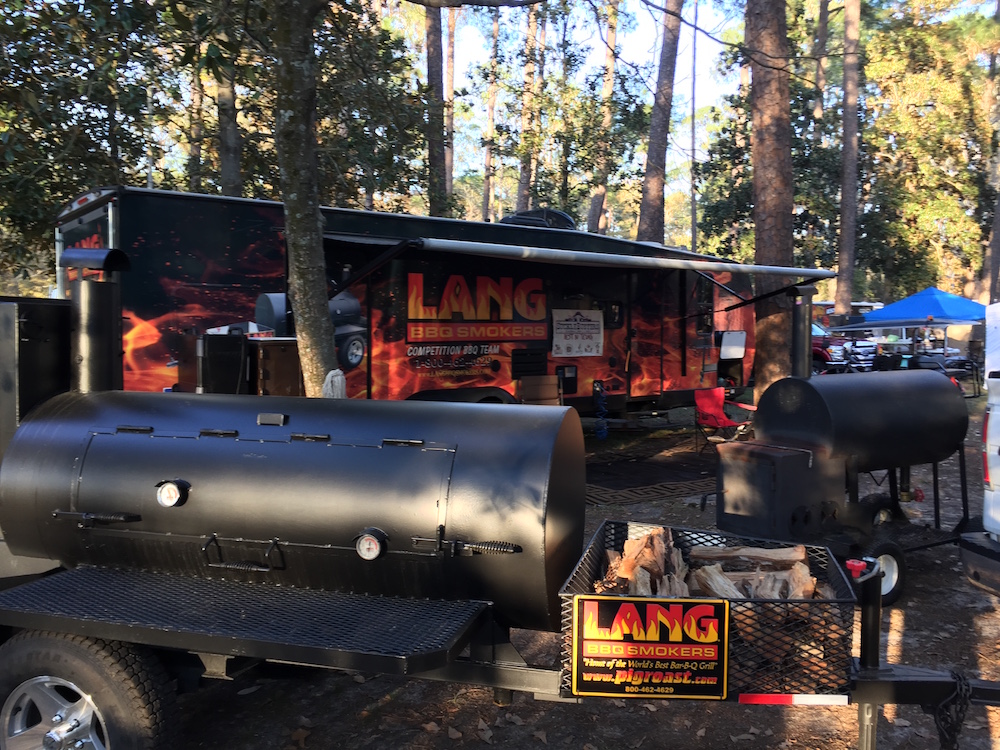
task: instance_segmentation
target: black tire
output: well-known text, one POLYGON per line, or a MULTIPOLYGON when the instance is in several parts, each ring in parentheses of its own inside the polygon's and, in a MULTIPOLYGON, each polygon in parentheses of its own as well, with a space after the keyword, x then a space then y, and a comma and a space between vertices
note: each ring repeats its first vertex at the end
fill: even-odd
POLYGON ((0 648, 0 747, 8 748, 15 737, 17 745, 43 747, 43 739, 63 739, 56 747, 73 747, 77 741, 90 750, 159 750, 177 746, 177 722, 175 694, 162 665, 151 653, 127 644, 55 633, 28 631, 17 634, 0 648))
POLYGON ((360 365, 366 353, 366 345, 365 338, 359 334, 352 334, 346 338, 337 345, 337 353, 338 361, 342 368, 345 372, 353 369, 360 365))
POLYGON ((871 541, 861 556, 874 558, 880 562, 883 571, 882 588, 882 606, 888 606, 896 602, 902 594, 905 586, 907 570, 903 549, 893 540, 876 538, 871 541))

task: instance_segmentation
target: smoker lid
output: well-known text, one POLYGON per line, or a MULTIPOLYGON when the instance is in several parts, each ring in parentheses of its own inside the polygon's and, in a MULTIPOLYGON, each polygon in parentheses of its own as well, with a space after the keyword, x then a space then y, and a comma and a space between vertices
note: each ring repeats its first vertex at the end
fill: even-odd
POLYGON ((896 371, 825 375, 812 378, 786 378, 773 383, 761 397, 754 418, 754 432, 757 440, 765 443, 796 446, 825 451, 834 456, 858 458, 860 471, 940 462, 954 453, 963 443, 968 427, 968 412, 962 393, 945 374, 929 370, 896 371))

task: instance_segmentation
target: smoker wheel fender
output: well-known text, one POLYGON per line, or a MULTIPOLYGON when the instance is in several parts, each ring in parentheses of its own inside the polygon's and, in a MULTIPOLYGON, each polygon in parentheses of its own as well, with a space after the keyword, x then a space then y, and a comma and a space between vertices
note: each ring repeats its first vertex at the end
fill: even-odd
POLYGON ((177 725, 175 698, 164 668, 151 653, 127 644, 48 632, 26 631, 15 636, 0 648, 0 729, 0 745, 41 747, 63 750, 76 747, 111 748, 115 750, 155 750, 176 747, 177 725))
POLYGON ((905 585, 907 573, 907 567, 903 551, 898 543, 884 536, 876 535, 864 548, 861 556, 877 559, 883 572, 882 585, 882 603, 886 606, 895 603, 902 595, 905 585))

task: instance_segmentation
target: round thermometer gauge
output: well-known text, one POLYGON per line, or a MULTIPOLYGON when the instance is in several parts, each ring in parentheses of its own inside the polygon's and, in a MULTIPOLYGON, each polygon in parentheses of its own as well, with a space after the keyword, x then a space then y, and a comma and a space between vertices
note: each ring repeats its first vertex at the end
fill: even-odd
POLYGON ((384 550, 384 541, 377 535, 371 532, 367 532, 358 537, 356 544, 356 550, 359 556, 364 560, 369 561, 374 560, 381 556, 384 550))

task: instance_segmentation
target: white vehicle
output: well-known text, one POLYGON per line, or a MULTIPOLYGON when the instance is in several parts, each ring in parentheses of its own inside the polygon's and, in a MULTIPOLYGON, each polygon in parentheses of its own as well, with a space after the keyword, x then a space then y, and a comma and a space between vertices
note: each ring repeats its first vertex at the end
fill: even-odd
POLYGON ((960 539, 960 549, 964 569, 969 580, 995 594, 1000 595, 1000 359, 996 356, 1000 349, 1000 303, 987 306, 986 329, 986 375, 985 379, 988 401, 982 424, 983 494, 983 531, 963 534, 960 539))

